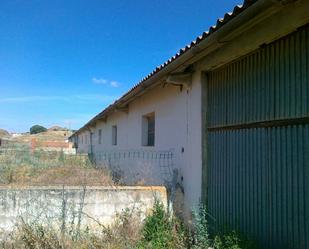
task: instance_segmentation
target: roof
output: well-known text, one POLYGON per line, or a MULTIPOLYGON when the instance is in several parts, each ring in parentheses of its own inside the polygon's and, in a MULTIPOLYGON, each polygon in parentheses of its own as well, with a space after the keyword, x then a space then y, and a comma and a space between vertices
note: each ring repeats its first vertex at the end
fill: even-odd
POLYGON ((159 66, 158 66, 150 73, 140 81, 136 84, 128 91, 112 104, 110 105, 97 115, 88 122, 71 136, 71 137, 78 133, 97 120, 104 117, 109 112, 120 104, 125 97, 135 92, 136 89, 140 87, 157 74, 164 69, 190 51, 198 45, 233 19, 251 6, 261 0, 244 0, 243 5, 238 5, 234 7, 232 12, 225 13, 222 18, 217 19, 216 25, 209 27, 208 31, 204 31, 201 35, 196 38, 189 44, 179 50, 176 54, 166 61, 159 66))

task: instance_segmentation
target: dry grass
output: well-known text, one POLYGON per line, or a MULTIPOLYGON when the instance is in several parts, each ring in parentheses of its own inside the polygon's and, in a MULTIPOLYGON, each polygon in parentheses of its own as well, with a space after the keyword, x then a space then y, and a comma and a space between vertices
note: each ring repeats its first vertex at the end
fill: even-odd
POLYGON ((56 131, 48 130, 48 131, 30 135, 31 134, 24 134, 18 137, 13 138, 13 142, 20 143, 29 143, 34 138, 38 141, 43 141, 41 142, 48 141, 55 141, 62 142, 66 140, 71 134, 71 132, 69 131, 56 131))
POLYGON ((92 165, 87 157, 75 155, 65 155, 62 153, 55 152, 51 153, 49 152, 39 151, 32 153, 28 150, 9 150, 1 153, 0 156, 0 185, 21 186, 60 185, 86 185, 95 186, 102 185, 104 186, 113 185, 113 182, 109 172, 107 169, 95 169, 92 165))
POLYGON ((18 186, 31 186, 54 185, 72 185, 105 186, 114 185, 108 171, 106 170, 96 169, 88 167, 76 166, 62 166, 44 169, 36 169, 32 167, 27 166, 23 166, 15 169, 9 172, 9 181, 3 185, 18 186))
POLYGON ((136 248, 137 243, 141 238, 141 231, 143 227, 143 223, 140 220, 139 213, 132 213, 128 211, 124 211, 123 213, 119 214, 113 226, 107 227, 102 226, 100 231, 93 232, 88 230, 73 230, 64 233, 57 229, 48 227, 33 223, 32 224, 26 223, 22 220, 13 233, 6 237, 7 238, 0 243, 1 248, 8 249, 57 249, 123 249, 136 248))
POLYGON ((9 132, 3 129, 0 129, 0 138, 3 137, 9 137, 10 136, 9 132))

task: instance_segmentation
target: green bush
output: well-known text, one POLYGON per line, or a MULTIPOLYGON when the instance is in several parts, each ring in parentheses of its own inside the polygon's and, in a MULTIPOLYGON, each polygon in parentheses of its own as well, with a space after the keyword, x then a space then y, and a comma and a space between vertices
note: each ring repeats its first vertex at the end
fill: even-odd
POLYGON ((40 125, 35 125, 31 127, 30 130, 30 134, 36 134, 47 131, 48 130, 44 127, 40 125))
POLYGON ((158 248, 156 249, 170 248, 170 243, 172 239, 172 225, 167 214, 166 213, 162 204, 156 201, 155 206, 154 204, 153 214, 148 216, 146 218, 143 230, 143 238, 140 244, 140 248, 158 248))
POLYGON ((145 220, 144 226, 142 232, 142 238, 136 247, 140 249, 144 248, 159 249, 164 249, 168 248, 175 249, 187 248, 186 243, 186 232, 183 225, 180 221, 175 218, 170 217, 170 215, 166 212, 164 207, 162 203, 156 201, 154 205, 153 212, 152 214, 147 216, 145 220))
POLYGON ((231 231, 231 232, 221 235, 216 235, 214 239, 213 248, 216 249, 258 249, 258 247, 255 242, 252 241, 241 235, 235 231, 231 231))

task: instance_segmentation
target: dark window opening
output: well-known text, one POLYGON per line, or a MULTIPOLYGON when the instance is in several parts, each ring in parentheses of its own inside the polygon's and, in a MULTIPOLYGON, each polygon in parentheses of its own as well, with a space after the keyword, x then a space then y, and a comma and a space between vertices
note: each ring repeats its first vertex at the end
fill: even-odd
POLYGON ((113 126, 112 127, 112 145, 117 145, 117 126, 115 125, 113 126))
POLYGON ((101 144, 102 142, 102 131, 100 128, 98 131, 98 144, 101 144))
POLYGON ((154 146, 155 144, 155 117, 154 113, 152 113, 150 114, 144 115, 142 119, 142 145, 145 146, 154 146))

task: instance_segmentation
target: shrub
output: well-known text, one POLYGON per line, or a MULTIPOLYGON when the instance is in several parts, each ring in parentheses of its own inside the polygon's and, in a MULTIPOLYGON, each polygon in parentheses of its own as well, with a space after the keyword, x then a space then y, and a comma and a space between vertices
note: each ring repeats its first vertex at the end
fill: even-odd
POLYGON ((211 241, 209 237, 208 226, 208 216, 207 211, 204 205, 200 204, 198 211, 194 210, 193 212, 194 224, 194 232, 192 236, 193 243, 192 248, 194 249, 207 248, 211 246, 211 241))
POLYGON ((44 127, 39 125, 35 125, 31 127, 30 130, 30 134, 36 134, 47 131, 48 130, 44 127))
POLYGON ((143 237, 142 242, 140 245, 141 248, 156 248, 161 249, 166 248, 170 248, 170 242, 172 239, 172 235, 171 231, 172 229, 172 225, 167 214, 166 213, 162 204, 156 201, 154 207, 152 215, 147 216, 145 222, 143 230, 143 237))
POLYGON ((216 235, 214 239, 213 248, 216 249, 258 249, 258 246, 252 241, 246 238, 235 231, 232 231, 222 235, 216 235))
POLYGON ((228 232, 218 232, 211 237, 209 231, 209 227, 208 218, 211 216, 207 213, 207 209, 204 205, 200 204, 198 211, 193 211, 194 222, 193 229, 193 233, 191 236, 191 249, 202 249, 206 248, 223 249, 258 249, 258 246, 251 240, 233 230, 228 232))
POLYGON ((170 217, 166 211, 162 203, 155 201, 153 213, 147 216, 145 220, 144 226, 142 232, 142 240, 138 243, 137 248, 143 248, 164 249, 168 248, 175 249, 187 248, 186 243, 186 233, 183 225, 180 221, 175 218, 170 217))

